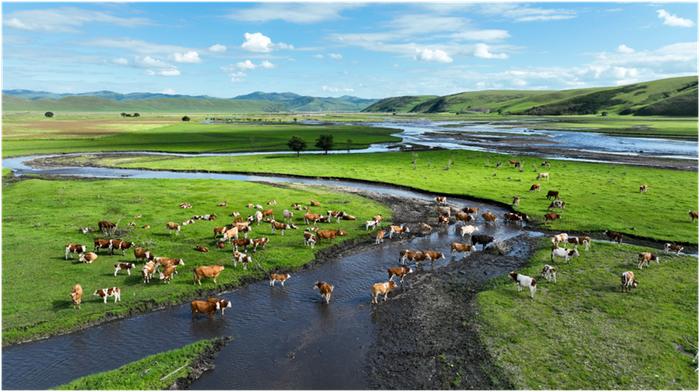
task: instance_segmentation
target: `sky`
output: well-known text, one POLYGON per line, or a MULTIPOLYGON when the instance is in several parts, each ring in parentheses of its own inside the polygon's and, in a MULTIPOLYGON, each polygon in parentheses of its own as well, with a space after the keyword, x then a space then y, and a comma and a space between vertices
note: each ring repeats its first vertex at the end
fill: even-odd
POLYGON ((487 89, 564 89, 618 85, 677 76, 697 74, 697 3, 471 3, 465 4, 309 3, 4 3, 3 8, 3 89, 26 89, 65 93, 73 93, 102 90, 215 96, 227 98, 256 91, 287 92, 317 96, 351 95, 367 98, 428 94, 439 95, 487 89))

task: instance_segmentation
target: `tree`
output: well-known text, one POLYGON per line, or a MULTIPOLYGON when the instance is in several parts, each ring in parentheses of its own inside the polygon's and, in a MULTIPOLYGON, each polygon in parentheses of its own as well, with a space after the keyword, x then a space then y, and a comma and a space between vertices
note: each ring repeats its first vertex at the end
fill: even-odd
POLYGON ((46 112, 44 115, 46 116, 44 117, 51 118, 54 116, 54 113, 49 111, 50 112, 46 112))
POLYGON ((190 117, 186 116, 183 116, 182 119, 183 122, 188 122, 190 121, 190 117))
POLYGON ((301 138, 297 136, 292 136, 289 140, 287 144, 290 150, 297 152, 297 156, 299 157, 301 151, 305 150, 307 146, 306 142, 301 138))
POLYGON ((315 146, 323 150, 324 150, 326 155, 328 154, 328 150, 332 149, 333 145, 333 136, 331 135, 320 135, 316 142, 315 146))
POLYGON ((601 116, 606 117, 604 116, 608 116, 608 112, 607 111, 603 111, 601 114, 601 116))
POLYGON ((122 117, 127 117, 127 113, 123 112, 121 112, 120 115, 122 117))
POLYGON ((133 114, 133 117, 140 117, 140 114, 137 112, 133 114))

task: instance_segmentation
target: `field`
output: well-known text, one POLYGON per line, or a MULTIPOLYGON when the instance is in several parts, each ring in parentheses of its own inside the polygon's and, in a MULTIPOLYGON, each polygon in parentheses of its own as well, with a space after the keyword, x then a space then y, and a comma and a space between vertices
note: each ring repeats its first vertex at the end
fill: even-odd
POLYGON ((196 342, 180 348, 149 356, 140 360, 125 365, 116 369, 79 378, 68 383, 54 388, 60 390, 161 390, 168 389, 178 378, 186 378, 192 371, 198 360, 214 349, 219 339, 210 339, 196 342))
POLYGON ((177 118, 160 114, 152 116, 145 114, 138 119, 121 119, 116 113, 111 116, 88 114, 73 114, 63 119, 54 118, 48 119, 38 115, 18 114, 5 117, 3 136, 3 157, 44 153, 146 150, 151 151, 184 152, 224 152, 288 150, 287 141, 293 136, 300 136, 306 141, 308 150, 319 150, 313 145, 320 134, 333 134, 335 147, 339 150, 365 148, 374 143, 399 141, 400 139, 389 135, 397 131, 358 125, 331 126, 325 125, 280 124, 266 124, 251 122, 243 124, 201 124, 195 121, 184 123, 177 118))
POLYGON ((541 159, 518 157, 525 169, 522 173, 508 165, 509 156, 469 151, 436 151, 413 153, 390 153, 328 156, 312 155, 299 157, 287 156, 258 156, 215 158, 204 157, 175 159, 160 157, 125 158, 102 160, 101 164, 161 169, 260 172, 310 176, 323 176, 367 180, 407 186, 438 194, 462 195, 492 200, 510 205, 513 195, 521 196, 520 209, 541 223, 550 203, 545 197, 548 190, 559 190, 562 199, 566 201, 566 210, 560 211, 562 219, 546 225, 554 230, 572 230, 588 232, 601 232, 608 229, 659 240, 697 243, 697 224, 689 222, 688 211, 697 209, 697 195, 698 177, 696 172, 635 167, 631 166, 551 160, 551 169, 540 168, 541 159), (549 171, 551 180, 537 181, 536 176, 539 171, 549 171), (536 182, 542 183, 542 192, 528 192, 530 185, 536 182), (640 195, 639 184, 648 184, 651 189, 646 193, 640 195), (495 167, 498 161, 505 163, 499 168, 495 167))
MULTIPOLYGON (((231 222, 230 213, 236 210, 247 216, 253 211, 244 207, 250 202, 263 204, 274 197, 279 203, 275 210, 277 216, 294 201, 307 204, 311 198, 323 203, 317 212, 324 212, 328 209, 344 210, 358 217, 358 221, 347 221, 325 225, 329 228, 341 227, 349 232, 348 239, 368 236, 359 221, 378 213, 390 218, 391 211, 382 205, 357 196, 314 189, 290 189, 250 183, 206 180, 66 180, 57 181, 30 179, 5 185, 3 209, 3 345, 75 329, 111 317, 121 317, 165 304, 173 304, 238 285, 252 278, 261 278, 266 274, 260 269, 232 268, 230 245, 226 250, 215 249, 212 228, 231 222), (64 261, 64 246, 72 242, 86 244, 90 248, 94 238, 101 238, 97 233, 81 234, 77 228, 87 226, 95 228, 98 221, 105 219, 118 223, 120 228, 126 228, 132 220, 136 225, 121 237, 150 249, 158 256, 183 258, 186 264, 170 285, 156 281, 145 285, 137 269, 129 278, 124 271, 114 278, 114 263, 134 261, 132 249, 123 256, 118 252, 111 256, 103 250, 93 265, 64 261), (205 279, 200 289, 192 284, 192 267, 213 264, 227 265, 217 284, 205 279), (199 221, 185 227, 177 237, 166 230, 165 223, 169 221, 182 222, 193 216, 214 213, 219 217, 215 222, 199 221), (122 302, 104 304, 92 294, 95 289, 116 286, 122 288, 122 302), (81 283, 85 292, 81 310, 73 310, 68 294, 75 283, 81 283), (209 253, 199 253, 193 249, 197 244, 209 247, 209 253), (193 209, 180 209, 178 204, 187 201, 193 205, 193 209), (220 201, 228 201, 228 207, 216 207, 220 201), (37 281, 41 285, 42 295, 36 295, 37 281), (149 224, 151 229, 143 229, 144 224, 149 224)), ((294 270, 314 259, 314 251, 303 245, 301 214, 297 211, 298 230, 289 230, 284 237, 278 232, 271 235, 269 223, 256 226, 250 237, 255 238, 265 236, 271 238, 268 247, 252 255, 265 271, 294 270)), ((337 239, 319 244, 317 250, 343 241, 337 239)))
MULTIPOLYGON (((538 279, 538 290, 534 300, 529 299, 525 291, 519 293, 508 277, 496 278, 486 290, 478 294, 481 332, 485 344, 497 363, 517 389, 694 389, 698 388, 697 363, 693 358, 697 352, 698 263, 696 257, 680 257, 659 253, 662 262, 642 271, 637 269, 637 252, 650 249, 626 245, 596 243, 568 264, 559 261, 557 283, 549 283, 542 279, 538 279), (633 270, 640 286, 630 293, 620 294, 620 273, 633 270)), ((527 267, 518 272, 536 278, 545 262, 551 264, 547 245, 543 243, 543 249, 534 255, 527 267)))

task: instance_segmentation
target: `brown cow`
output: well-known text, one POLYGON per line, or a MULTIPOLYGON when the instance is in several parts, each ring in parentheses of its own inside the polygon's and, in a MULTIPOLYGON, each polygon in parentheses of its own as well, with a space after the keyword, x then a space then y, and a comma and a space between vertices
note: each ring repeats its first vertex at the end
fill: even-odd
POLYGON ((232 254, 232 259, 234 267, 236 267, 239 262, 243 265, 243 269, 247 271, 247 265, 253 261, 251 257, 245 253, 234 251, 232 254))
POLYGON ((270 286, 274 286, 276 282, 280 282, 282 287, 284 284, 291 276, 289 273, 285 274, 271 273, 270 275, 269 284, 270 286))
POLYGON ((438 218, 438 224, 449 225, 450 221, 450 220, 449 216, 445 215, 439 215, 438 218))
POLYGON ((627 292, 631 291, 632 288, 637 288, 638 286, 638 282, 635 278, 634 273, 631 271, 627 271, 621 274, 621 292, 627 292))
POLYGON ((357 219, 355 216, 345 213, 342 214, 341 218, 343 220, 353 221, 357 219))
POLYGON ((234 240, 232 241, 234 248, 234 250, 237 251, 239 247, 243 247, 243 248, 246 252, 249 246, 253 246, 253 240, 248 238, 243 238, 241 239, 234 240))
POLYGON ((386 236, 386 231, 384 230, 379 230, 376 235, 375 238, 375 244, 378 244, 383 243, 384 239, 385 234, 386 236))
POLYGON ((195 300, 190 303, 191 305, 192 319, 194 319, 197 313, 206 314, 211 320, 216 312, 216 311, 222 309, 219 301, 212 302, 199 300, 195 300))
POLYGON ((176 270, 177 266, 175 265, 169 265, 164 268, 163 272, 160 273, 159 278, 163 283, 170 283, 173 277, 177 272, 176 270))
POLYGON ((396 277, 400 278, 400 282, 403 283, 405 276, 414 272, 415 271, 411 268, 407 266, 402 265, 400 266, 392 267, 388 269, 387 268, 389 282, 390 281, 396 276, 396 277))
POLYGON ((664 251, 667 253, 672 252, 677 254, 675 255, 680 255, 681 251, 685 248, 681 245, 673 243, 666 243, 664 247, 664 251))
POLYGON ((114 276, 117 276, 118 272, 125 269, 130 277, 131 273, 130 271, 135 267, 135 264, 131 263, 116 263, 118 264, 114 264, 115 269, 114 274, 114 276))
POLYGON ((144 283, 149 283, 152 278, 152 277, 156 270, 156 265, 155 261, 148 261, 144 266, 142 270, 142 276, 144 280, 144 283))
POLYGON ((122 255, 125 255, 126 250, 130 248, 135 245, 133 242, 129 242, 118 239, 113 239, 115 240, 109 240, 112 242, 112 246, 110 250, 112 255, 113 254, 115 249, 121 250, 122 251, 122 255))
POLYGON ((609 231, 611 230, 606 230, 604 233, 611 241, 616 242, 619 244, 621 244, 623 238, 623 234, 619 232, 609 231))
POLYGON ((558 199, 559 197, 559 191, 553 190, 549 190, 546 196, 548 200, 549 199, 558 199))
POLYGON ((100 230, 105 235, 113 234, 113 233, 116 229, 116 224, 106 220, 104 221, 100 221, 98 222, 98 226, 100 230))
POLYGON ((269 242, 269 238, 267 237, 262 237, 254 239, 253 240, 253 252, 255 253, 259 247, 263 248, 264 249, 269 242))
POLYGON ((201 266, 193 269, 193 279, 195 284, 201 285, 201 280, 204 278, 212 278, 216 285, 216 279, 225 268, 224 266, 220 265, 214 265, 212 266, 201 266))
POLYGON ((410 231, 409 227, 405 224, 399 225, 401 226, 391 225, 389 227, 389 238, 391 239, 393 235, 393 234, 397 234, 400 236, 404 234, 405 233, 409 233, 410 231))
POLYGON ((164 257, 156 257, 155 256, 154 261, 156 264, 156 270, 160 266, 166 267, 174 265, 180 265, 184 266, 185 264, 183 259, 179 259, 164 257))
POLYGON ((239 231, 238 227, 232 227, 224 232, 222 239, 223 241, 235 239, 238 239, 239 235, 239 231))
POLYGON ((414 261, 414 262, 419 259, 422 260, 426 257, 425 256, 422 251, 418 250, 405 249, 405 250, 400 251, 400 256, 399 260, 400 264, 404 265, 406 261, 414 261))
POLYGON ((73 253, 77 253, 78 254, 87 252, 87 247, 84 245, 79 244, 75 243, 70 243, 65 246, 65 259, 67 260, 70 254, 71 259, 73 253))
POLYGON ((97 253, 91 252, 85 252, 87 253, 83 253, 79 254, 79 262, 87 263, 89 264, 95 261, 98 257, 97 253))
POLYGON ((175 222, 174 222, 171 221, 166 223, 166 228, 171 231, 175 231, 176 234, 180 234, 179 233, 181 229, 181 226, 175 222))
POLYGON ((504 219, 506 222, 513 223, 523 223, 523 217, 518 214, 509 212, 505 212, 507 213, 504 213, 504 219))
POLYGON ((466 222, 472 221, 474 218, 469 214, 465 212, 461 211, 458 211, 456 215, 456 220, 466 222))
POLYGON ((208 248, 204 246, 198 245, 194 247, 194 251, 195 250, 199 252, 205 253, 209 252, 208 248))
POLYGON ((442 205, 446 205, 447 203, 447 197, 443 196, 436 196, 434 199, 437 204, 442 205))
POLYGON ((321 215, 309 212, 303 215, 305 224, 309 224, 311 222, 316 223, 321 219, 321 215))
POLYGON ((638 268, 642 270, 645 265, 648 266, 651 261, 656 261, 657 264, 659 264, 659 257, 655 254, 648 252, 641 252, 638 256, 638 268))
POLYGON ((478 207, 466 207, 461 210, 469 214, 474 214, 478 213, 479 209, 478 207))
POLYGON ((311 206, 315 206, 316 207, 321 206, 321 203, 318 201, 314 200, 310 200, 310 204, 311 206))
POLYGON ((688 214, 691 220, 691 222, 698 219, 698 211, 689 211, 688 214))
POLYGON ((388 293, 396 287, 396 283, 391 280, 390 281, 381 283, 376 283, 372 286, 371 291, 372 300, 371 301, 372 304, 376 304, 378 303, 377 299, 379 295, 384 295, 384 301, 387 301, 388 293))
POLYGON ((469 252, 473 251, 473 246, 470 244, 457 242, 453 242, 451 245, 451 253, 456 253, 454 252, 460 253, 465 252, 469 253, 469 252))
POLYGON ((496 215, 495 215, 489 211, 483 213, 482 216, 485 222, 490 223, 495 223, 497 218, 496 215))
POLYGON ((134 249, 134 254, 135 258, 137 261, 141 259, 143 260, 147 260, 148 261, 153 260, 154 256, 151 251, 145 249, 145 248, 141 247, 137 247, 135 248, 134 249))
POLYGON ((639 188, 640 193, 644 193, 648 191, 649 187, 647 184, 641 184, 639 188))
POLYGON ((296 229, 298 228, 294 224, 290 224, 281 222, 278 222, 272 219, 271 223, 272 233, 275 233, 276 230, 280 230, 282 236, 283 235, 284 235, 286 230, 291 229, 296 229))
POLYGON ((75 284, 72 289, 70 297, 73 304, 74 308, 80 309, 83 294, 83 290, 80 284, 75 284))
POLYGON ((112 240, 106 239, 95 239, 94 242, 94 248, 93 252, 97 253, 99 249, 108 249, 111 254, 113 244, 112 240))
POLYGON ((338 236, 343 236, 347 235, 347 232, 341 229, 337 229, 339 230, 320 230, 316 232, 317 238, 320 239, 335 239, 337 235, 338 236))
POLYGON ((553 213, 548 213, 544 215, 544 218, 545 222, 549 221, 553 221, 559 219, 561 219, 561 217, 559 214, 553 213))
POLYGON ((274 215, 274 213, 273 209, 269 209, 262 211, 262 213, 263 217, 272 216, 274 215))
POLYGON ((326 304, 329 304, 331 297, 331 295, 334 289, 334 286, 326 282, 322 281, 316 281, 314 285, 314 289, 318 289, 321 296, 325 301, 326 304))
POLYGON ((534 184, 532 184, 529 190, 530 192, 535 191, 540 191, 541 187, 540 184, 536 183, 534 184))
POLYGON ((213 303, 219 303, 220 307, 220 314, 222 318, 225 314, 225 309, 233 307, 231 301, 225 299, 221 299, 214 297, 209 297, 206 302, 213 303))

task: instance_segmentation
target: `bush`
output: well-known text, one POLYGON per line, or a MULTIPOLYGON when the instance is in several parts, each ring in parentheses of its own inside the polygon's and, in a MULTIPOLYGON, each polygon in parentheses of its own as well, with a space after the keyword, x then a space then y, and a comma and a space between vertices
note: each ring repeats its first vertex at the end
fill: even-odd
POLYGON ((54 113, 49 111, 44 114, 46 116, 44 117, 50 118, 54 117, 54 113))
POLYGON ((183 122, 188 122, 190 121, 190 117, 186 116, 183 116, 182 119, 183 122))

